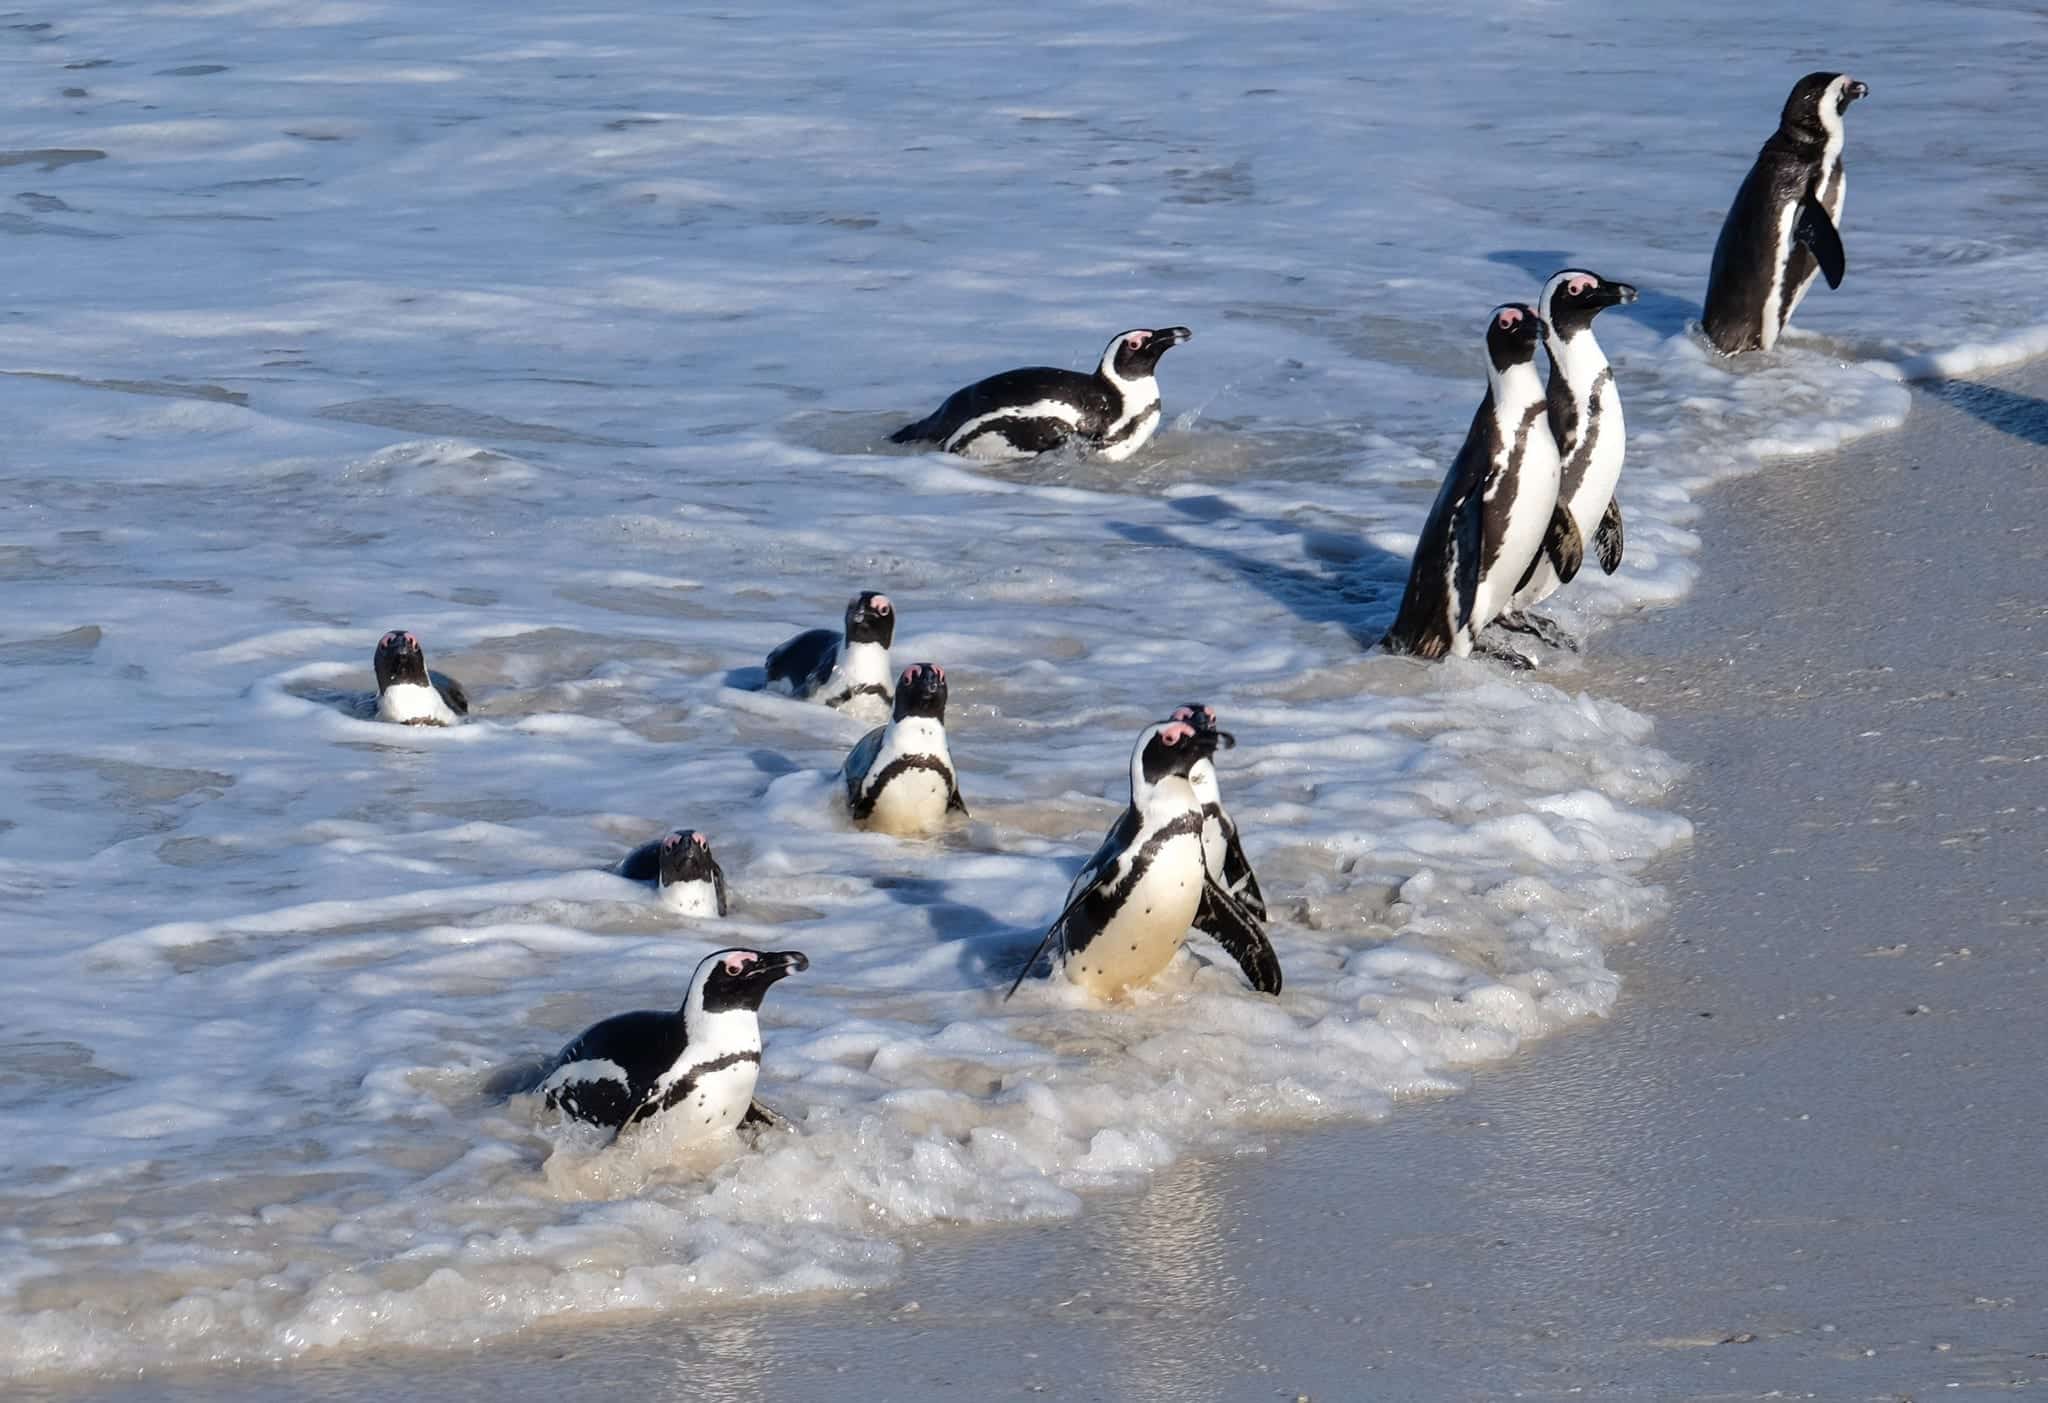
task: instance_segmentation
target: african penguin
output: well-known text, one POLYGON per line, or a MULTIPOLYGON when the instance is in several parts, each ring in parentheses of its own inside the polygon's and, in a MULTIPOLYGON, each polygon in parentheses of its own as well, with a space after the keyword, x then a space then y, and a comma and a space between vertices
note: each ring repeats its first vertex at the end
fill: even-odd
POLYGON ((1212 935, 1239 965, 1255 990, 1278 995, 1282 984, 1279 962, 1259 922, 1208 873, 1203 841, 1204 812, 1188 776, 1197 762, 1212 756, 1221 734, 1183 721, 1162 721, 1147 727, 1139 736, 1130 763, 1131 802, 1072 883, 1065 905, 1011 987, 1011 995, 1048 945, 1058 939, 1060 964, 1069 979, 1096 997, 1113 998, 1153 980, 1175 957, 1193 925, 1212 935))
POLYGON ((842 632, 814 628, 788 640, 766 655, 766 685, 784 689, 799 699, 816 700, 859 717, 886 718, 892 699, 889 653, 896 621, 893 605, 886 595, 869 590, 848 601, 842 632))
POLYGON ((463 687, 449 676, 428 670, 420 640, 410 631, 394 630, 381 637, 374 654, 373 666, 378 688, 377 720, 399 724, 439 726, 455 725, 468 715, 469 702, 463 687))
POLYGON ((951 811, 967 814, 950 757, 944 723, 948 689, 943 669, 927 663, 910 665, 898 678, 890 723, 867 733, 850 751, 842 767, 850 813, 857 824, 898 836, 924 836, 938 831, 951 811))
POLYGON ((1766 141, 1728 211, 1713 254, 1703 317, 1704 330, 1724 355, 1773 347, 1818 272, 1824 274, 1831 288, 1840 286, 1847 264, 1839 230, 1846 180, 1842 154, 1848 105, 1868 94, 1868 85, 1841 74, 1817 71, 1800 79, 1785 103, 1777 131, 1766 141))
POLYGON ((618 876, 653 886, 662 905, 679 915, 697 917, 727 916, 730 904, 723 874, 703 835, 693 830, 675 830, 632 851, 617 867, 618 876))
POLYGON ((762 1048, 757 1012, 769 987, 786 975, 807 969, 809 961, 803 953, 724 949, 704 958, 697 967, 682 1006, 674 1011, 642 1010, 607 1018, 578 1035, 551 1062, 537 1088, 548 1106, 576 1119, 623 1131, 659 1117, 685 1128, 691 1138, 710 1138, 749 1123, 776 1123, 780 1118, 753 1102, 762 1048))
MULTIPOLYGON (((1545 286, 1539 305, 1550 363, 1547 387, 1547 419, 1560 456, 1559 516, 1553 518, 1552 532, 1575 528, 1582 542, 1593 545, 1604 573, 1613 574, 1622 559, 1622 519, 1615 491, 1625 452, 1625 422, 1613 372, 1593 333, 1592 322, 1603 308, 1636 301, 1637 289, 1578 268, 1556 273, 1545 286)), ((1552 542, 1546 536, 1546 550, 1537 554, 1509 609, 1496 621, 1500 627, 1530 633, 1550 644, 1576 650, 1577 643, 1551 620, 1525 612, 1564 584, 1553 562, 1552 542)))
MULTIPOLYGON (((1242 849, 1237 826, 1223 807, 1213 758, 1203 757, 1191 767, 1188 778, 1203 812, 1202 837, 1206 869, 1211 878, 1258 920, 1268 919, 1267 909, 1255 876, 1242 849)), ((1219 729, 1216 712, 1204 703, 1190 703, 1176 709, 1169 719, 1188 723, 1200 731, 1213 732, 1225 748, 1234 748, 1236 742, 1233 734, 1219 729)))
POLYGON ((955 392, 931 415, 891 434, 892 443, 932 442, 945 451, 992 461, 1034 456, 1074 441, 1112 462, 1129 458, 1155 434, 1162 415, 1154 368, 1165 351, 1193 337, 1188 327, 1124 331, 1109 343, 1093 375, 1048 367, 1021 368, 992 376, 955 392))
POLYGON ((1479 653, 1524 669, 1534 665, 1523 655, 1480 637, 1481 631, 1503 611, 1538 551, 1549 543, 1560 578, 1569 579, 1578 567, 1581 546, 1575 530, 1551 532, 1558 511, 1559 461, 1557 446, 1545 422, 1545 388, 1533 365, 1543 321, 1525 304, 1506 304, 1493 310, 1487 331, 1488 389, 1422 528, 1400 610, 1381 644, 1390 651, 1428 658, 1479 653))

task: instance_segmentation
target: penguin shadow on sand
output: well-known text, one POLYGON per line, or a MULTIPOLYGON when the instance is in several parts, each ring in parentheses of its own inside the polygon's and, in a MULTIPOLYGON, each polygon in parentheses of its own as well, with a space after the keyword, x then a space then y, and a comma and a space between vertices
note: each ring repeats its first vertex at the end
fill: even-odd
MULTIPOLYGON (((1704 309, 1700 304, 1639 285, 1636 300, 1607 309, 1604 316, 1635 321, 1663 339, 1681 333, 1702 318, 1704 309)), ((1585 266, 1584 262, 1559 249, 1507 249, 1486 254, 1488 261, 1519 269, 1540 286, 1559 270, 1585 266)), ((1636 283, 1629 270, 1621 267, 1592 269, 1600 275, 1636 283)))
POLYGON ((1918 389, 2002 432, 2028 443, 2048 446, 2048 401, 1983 383, 1957 379, 1937 379, 1918 382, 1918 389))
POLYGON ((1164 528, 1125 522, 1112 523, 1112 530, 1133 544, 1169 548, 1181 557, 1193 555, 1229 569, 1307 622, 1339 624, 1362 650, 1376 649, 1399 606, 1411 560, 1349 533, 1315 529, 1281 519, 1246 515, 1217 495, 1174 498, 1167 505, 1207 526, 1230 518, 1248 532, 1300 537, 1304 554, 1328 566, 1326 571, 1280 564, 1222 546, 1186 540, 1164 528))

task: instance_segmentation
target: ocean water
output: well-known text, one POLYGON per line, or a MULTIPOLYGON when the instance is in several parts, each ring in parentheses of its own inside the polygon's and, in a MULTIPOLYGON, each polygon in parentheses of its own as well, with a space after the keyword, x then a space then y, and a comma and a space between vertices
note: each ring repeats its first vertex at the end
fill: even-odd
POLYGON ((210 0, 131 7, 75 0, 5 17, 0 222, 13 263, 1 303, 0 970, 0 1376, 24 1378, 396 1345, 453 1347, 543 1322, 888 1282, 908 1231, 1069 1215, 1187 1153, 1229 1151, 1276 1125, 1375 1116, 1614 1003, 1606 945, 1654 929, 1662 904, 1640 867, 1688 838, 1649 719, 1584 690, 1568 657, 1527 676, 1375 656, 1422 516, 1481 394, 1486 310, 1576 263, 1643 289, 1599 324, 1630 419, 1625 566, 1567 587, 1551 610, 1598 649, 1605 622, 1683 599, 1696 567, 1692 499, 1715 479, 1768 467, 1847 494, 1810 456, 1901 420, 1904 376, 1955 375, 2048 350, 2048 174, 2029 97, 2048 45, 2038 5, 1875 0, 1805 7, 1537 3, 896 6, 877 19, 814 3, 685 15, 643 0, 543 14, 463 0, 210 0), (1270 902, 1288 991, 1267 1001, 1199 942, 1152 991, 1109 1009, 1041 980, 999 998, 1121 802, 1139 727, 1183 701, 1208 700, 1242 741, 1219 768, 1270 902), (611 1011, 675 1004, 698 957, 728 944, 805 949, 814 965, 769 997, 762 1092, 800 1131, 709 1155, 599 1144, 485 1082, 611 1011), (1794 78, 1824 66, 1872 84, 1850 117, 1847 282, 1813 292, 1778 352, 1722 363, 1691 332, 1720 215, 1794 78), (753 690, 765 650, 880 587, 902 611, 895 658, 948 668, 952 746, 973 819, 931 843, 859 834, 834 807, 834 772, 859 723, 753 690), (1196 330, 1162 365, 1167 427, 1134 461, 977 469, 888 447, 885 433, 970 378, 1021 363, 1090 367, 1114 331, 1169 322, 1196 330), (737 898, 730 920, 680 923, 601 868, 673 823, 709 834, 737 898), (472 725, 433 732, 362 720, 376 638, 409 627, 476 703, 472 725))

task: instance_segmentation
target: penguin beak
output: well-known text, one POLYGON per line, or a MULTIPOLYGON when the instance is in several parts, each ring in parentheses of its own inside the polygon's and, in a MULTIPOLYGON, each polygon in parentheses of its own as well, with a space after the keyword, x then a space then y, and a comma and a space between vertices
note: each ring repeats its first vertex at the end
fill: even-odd
POLYGON ((1221 743, 1224 748, 1234 748, 1237 743, 1234 734, 1217 729, 1211 732, 1221 743))
POLYGON ((1845 96, 1848 101, 1860 100, 1868 95, 1869 91, 1868 85, 1861 81, 1852 81, 1845 90, 1845 96))
POLYGON ((1607 306, 1634 303, 1638 297, 1638 291, 1634 286, 1623 283, 1603 281, 1597 291, 1600 304, 1607 306))
POLYGON ((800 951, 763 952, 762 956, 747 972, 747 981, 764 985, 772 984, 791 974, 805 971, 810 963, 807 956, 800 951))
POLYGON ((1193 334, 1190 328, 1182 326, 1175 326, 1155 330, 1152 334, 1152 343, 1161 352, 1172 347, 1191 340, 1193 334))

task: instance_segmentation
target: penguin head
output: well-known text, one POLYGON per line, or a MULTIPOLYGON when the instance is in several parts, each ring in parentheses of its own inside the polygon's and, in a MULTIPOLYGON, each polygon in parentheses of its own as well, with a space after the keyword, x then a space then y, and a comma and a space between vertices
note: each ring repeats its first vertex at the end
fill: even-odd
POLYGON ((1565 269, 1556 274, 1546 283, 1538 306, 1550 334, 1565 339, 1588 327, 1595 316, 1606 307, 1635 302, 1638 290, 1630 285, 1609 280, 1584 269, 1565 269))
POLYGON ((393 685, 412 684, 423 686, 431 685, 423 650, 416 634, 406 630, 392 630, 381 638, 374 653, 373 664, 380 696, 393 685))
POLYGON ((942 668, 930 663, 918 663, 907 667, 899 676, 895 691, 892 718, 898 721, 914 717, 926 718, 943 723, 948 693, 946 677, 942 668))
POLYGON ((718 868, 704 835, 692 830, 674 830, 661 839, 659 851, 659 885, 663 887, 697 881, 713 881, 717 880, 718 868))
POLYGON ((797 951, 770 952, 747 949, 725 949, 706 957, 697 967, 684 1008, 685 1016, 698 1009, 710 1015, 739 1010, 757 1011, 769 987, 782 978, 808 968, 808 957, 797 951))
POLYGON ((1142 808, 1152 789, 1171 777, 1186 778, 1197 762, 1213 755, 1219 743, 1220 731, 1199 729, 1188 721, 1169 720, 1155 723, 1142 732, 1134 749, 1132 760, 1133 803, 1142 808))
POLYGON ((1487 334, 1487 346, 1492 368, 1497 373, 1503 373, 1513 367, 1531 363, 1544 332, 1544 323, 1528 305, 1515 303, 1496 307, 1492 312, 1487 334))
POLYGON ((1803 77, 1795 85, 1785 104, 1781 117, 1782 127, 1823 138, 1830 132, 1840 130, 1842 118, 1852 103, 1868 94, 1868 85, 1843 74, 1828 72, 1814 72, 1803 77))
POLYGON ((869 590, 857 596, 847 604, 844 621, 844 637, 848 643, 876 643, 887 649, 892 643, 895 619, 892 603, 887 595, 869 590))
POLYGON ((1213 708, 1203 703, 1189 703, 1176 708, 1168 720, 1188 723, 1199 731, 1213 733, 1224 748, 1234 748, 1236 742, 1233 734, 1219 729, 1217 714, 1213 708))
POLYGON ((1180 325, 1157 329, 1133 329, 1121 333, 1109 343, 1102 358, 1101 371, 1106 377, 1119 382, 1133 382, 1151 377, 1161 356, 1169 349, 1192 338, 1191 330, 1180 325))

